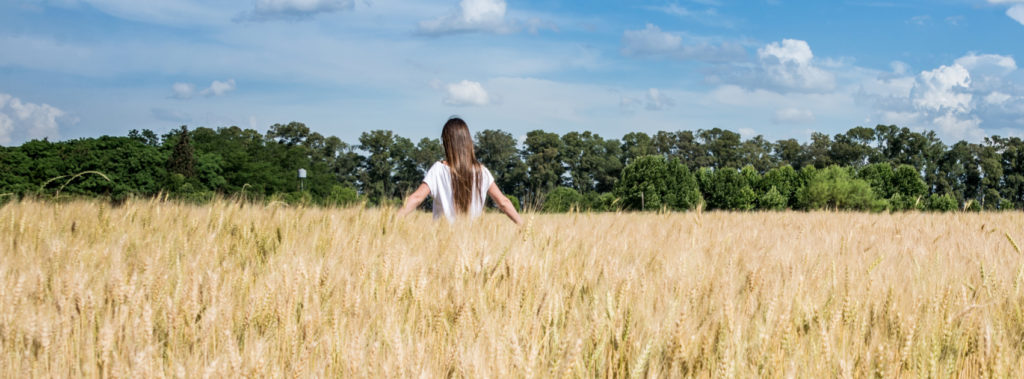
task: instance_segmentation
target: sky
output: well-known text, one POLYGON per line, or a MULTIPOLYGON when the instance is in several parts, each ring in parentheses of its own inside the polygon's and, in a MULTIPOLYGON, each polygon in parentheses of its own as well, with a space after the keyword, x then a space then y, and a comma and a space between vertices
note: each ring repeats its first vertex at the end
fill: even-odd
POLYGON ((812 132, 837 134, 856 126, 895 125, 936 132, 947 144, 962 140, 980 142, 987 136, 1024 136, 1024 71, 1015 60, 1024 56, 1024 0, 832 1, 732 0, 540 0, 253 0, 0 0, 0 145, 11 146, 33 139, 65 140, 106 135, 126 135, 130 129, 150 129, 162 134, 181 125, 210 127, 239 126, 265 132, 273 123, 303 122, 314 131, 355 143, 362 132, 384 128, 413 139, 438 138, 442 124, 453 114, 464 118, 472 130, 503 129, 520 138, 535 128, 558 133, 588 130, 613 139, 628 133, 723 128, 751 137, 807 140, 812 132))

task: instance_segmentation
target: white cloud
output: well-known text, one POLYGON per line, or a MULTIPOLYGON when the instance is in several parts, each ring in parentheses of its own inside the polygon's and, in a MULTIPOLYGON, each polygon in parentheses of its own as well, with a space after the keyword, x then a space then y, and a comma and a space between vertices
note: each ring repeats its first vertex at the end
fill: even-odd
POLYGON ((772 117, 772 121, 777 124, 797 124, 814 123, 816 119, 812 111, 804 109, 790 108, 784 108, 776 111, 772 117))
POLYGON ((203 90, 200 94, 206 96, 222 96, 228 92, 236 89, 236 84, 234 79, 229 79, 225 81, 214 80, 209 87, 203 90))
POLYGON ((987 0, 991 4, 998 4, 1013 5, 1007 9, 1006 14, 1007 16, 1021 24, 1024 25, 1024 0, 987 0))
POLYGON ((172 86, 172 97, 178 99, 188 99, 192 97, 195 91, 195 85, 190 83, 175 82, 172 86))
POLYGON ((234 19, 237 21, 248 21, 299 20, 308 19, 318 14, 325 13, 330 13, 354 9, 354 0, 257 0, 252 11, 243 13, 239 15, 234 19))
POLYGON ((645 28, 640 30, 624 30, 622 41, 622 53, 626 55, 639 56, 656 56, 687 60, 697 60, 711 62, 724 62, 742 59, 746 54, 742 47, 736 44, 728 43, 721 43, 717 44, 705 38, 699 38, 683 34, 663 31, 658 26, 651 24, 646 24, 645 28))
POLYGON ((912 94, 914 105, 921 109, 932 111, 947 111, 955 113, 965 113, 971 110, 972 94, 966 92, 971 82, 970 74, 964 67, 958 64, 950 66, 942 66, 934 70, 922 72, 912 94))
POLYGON ((5 144, 32 139, 51 138, 59 138, 59 121, 67 116, 64 111, 47 104, 37 104, 23 101, 11 95, 0 93, 0 144, 5 144))
POLYGON ((663 110, 673 107, 675 103, 674 99, 673 99, 656 88, 650 88, 646 94, 646 109, 654 111, 663 110))
POLYGON ((830 72, 824 70, 814 65, 814 56, 807 42, 802 40, 784 39, 781 43, 773 42, 759 49, 758 54, 763 70, 767 75, 766 79, 772 84, 785 89, 805 91, 832 91, 835 87, 835 76, 830 72))
POLYGON ((915 76, 903 76, 869 82, 861 85, 859 94, 861 100, 873 107, 875 114, 881 123, 891 123, 918 128, 935 130, 944 138, 955 140, 962 139, 978 141, 990 131, 1020 128, 1020 121, 1024 115, 1024 90, 1015 79, 1019 72, 1015 60, 1009 56, 970 53, 955 60, 951 64, 924 71, 915 76), (910 90, 904 91, 908 79, 912 84, 910 90), (890 84, 888 88, 878 83, 890 84))
POLYGON ((448 84, 446 88, 447 95, 443 102, 446 104, 456 106, 481 106, 489 104, 491 100, 487 92, 479 82, 464 80, 460 82, 448 84))
POLYGON ((503 0, 461 0, 458 7, 449 14, 432 20, 420 21, 418 31, 424 35, 439 35, 472 32, 482 32, 507 33, 513 30, 506 20, 507 3, 503 0))
POLYGON ((1015 61, 1012 57, 993 54, 985 54, 979 55, 971 53, 955 60, 954 63, 962 66, 973 74, 981 72, 987 75, 1005 75, 1016 70, 1017 66, 1015 61))
POLYGON ((1012 98, 1010 95, 996 91, 991 93, 984 98, 986 103, 994 105, 1000 105, 1005 103, 1012 98))
POLYGON ((977 116, 963 117, 959 117, 951 112, 947 112, 932 119, 932 125, 936 126, 940 135, 953 136, 960 139, 964 139, 979 140, 985 136, 985 132, 980 127, 981 121, 977 116))
POLYGON ((1024 26, 1024 4, 1018 4, 1008 9, 1006 13, 1009 17, 1020 23, 1024 26))

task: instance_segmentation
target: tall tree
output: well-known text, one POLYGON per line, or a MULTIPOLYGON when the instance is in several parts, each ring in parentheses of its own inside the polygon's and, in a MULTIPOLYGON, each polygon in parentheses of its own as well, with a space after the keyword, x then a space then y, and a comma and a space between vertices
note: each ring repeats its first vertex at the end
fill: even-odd
POLYGON ((530 184, 530 196, 536 201, 539 195, 548 192, 561 183, 562 175, 566 170, 559 159, 560 152, 563 146, 558 134, 545 132, 541 130, 534 130, 527 133, 522 154, 528 170, 528 180, 530 184))
POLYGON ((513 194, 521 197, 526 193, 527 173, 527 168, 519 153, 516 140, 513 135, 504 131, 487 129, 476 132, 475 137, 476 154, 479 161, 487 167, 495 178, 495 182, 504 193, 513 194))
POLYGON ((168 161, 168 171, 173 174, 179 174, 186 178, 191 178, 195 176, 195 163, 194 150, 191 144, 190 135, 187 126, 182 125, 179 130, 176 143, 168 161))
POLYGON ((396 159, 392 155, 395 142, 393 132, 386 130, 374 130, 369 132, 364 132, 359 136, 360 148, 368 154, 363 162, 361 182, 363 193, 374 201, 379 202, 392 196, 396 191, 396 186, 393 182, 393 173, 397 167, 396 159))

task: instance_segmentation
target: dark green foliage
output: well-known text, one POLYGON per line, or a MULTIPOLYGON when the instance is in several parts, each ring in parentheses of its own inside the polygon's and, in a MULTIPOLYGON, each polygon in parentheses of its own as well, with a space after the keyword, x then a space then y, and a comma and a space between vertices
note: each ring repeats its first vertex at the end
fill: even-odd
POLYGON ((181 126, 176 143, 168 161, 168 172, 174 174, 180 174, 186 178, 191 178, 195 176, 195 164, 194 151, 191 142, 190 135, 186 126, 181 126))
POLYGON ((355 189, 350 187, 344 187, 340 185, 333 185, 329 195, 324 202, 326 205, 341 206, 345 206, 353 204, 359 201, 360 197, 355 189))
POLYGON ((722 168, 717 170, 703 169, 698 174, 701 191, 704 194, 708 209, 735 210, 750 210, 754 208, 758 199, 752 185, 757 185, 757 174, 750 169, 741 172, 733 168, 722 168))
POLYGON ((528 193, 531 199, 535 201, 539 196, 550 191, 560 184, 562 175, 566 171, 559 158, 563 145, 561 140, 557 134, 545 132, 541 130, 535 130, 527 133, 522 154, 527 167, 528 193))
POLYGON ((549 192, 544 200, 541 210, 545 212, 554 213, 563 213, 572 210, 579 210, 583 201, 583 196, 574 189, 566 187, 558 187, 549 192))
POLYGON ((498 187, 505 193, 520 196, 524 195, 526 191, 527 175, 527 167, 520 155, 516 140, 512 134, 498 130, 485 129, 475 134, 475 141, 476 155, 479 161, 490 170, 498 187))
MULTIPOLYGON (((512 134, 498 130, 480 130, 475 136, 478 159, 490 169, 499 188, 513 199, 521 199, 541 209, 593 211, 691 209, 704 202, 711 209, 733 210, 770 209, 935 210, 1018 210, 1024 207, 1024 140, 992 136, 979 143, 961 141, 946 147, 933 132, 918 132, 891 124, 871 128, 859 126, 833 136, 815 132, 806 143, 791 139, 770 142, 759 136, 743 140, 738 133, 718 128, 656 133, 630 132, 617 141, 587 131, 559 134, 536 130, 529 132, 521 145, 512 134)), ((105 136, 57 142, 34 140, 15 147, 0 147, 0 202, 32 196, 100 196, 115 201, 164 193, 184 201, 203 202, 220 196, 255 201, 279 201, 292 204, 343 206, 358 203, 394 205, 419 185, 426 170, 443 157, 443 148, 437 138, 421 138, 416 142, 383 129, 362 133, 355 145, 321 134, 298 122, 271 125, 265 133, 235 126, 214 128, 182 126, 160 136, 150 130, 131 130, 126 137, 105 136), (296 175, 301 167, 309 176, 302 182, 296 175)))
POLYGON ((944 212, 954 211, 958 209, 956 198, 949 194, 942 195, 936 194, 932 194, 928 201, 927 208, 928 210, 944 212))
POLYGON ((614 193, 620 200, 623 207, 627 209, 638 210, 659 210, 663 207, 672 210, 686 210, 697 206, 701 199, 698 185, 695 177, 686 166, 681 164, 677 159, 667 160, 661 155, 650 155, 637 158, 623 169, 622 177, 615 187, 614 193))
POLYGON ((763 194, 769 192, 771 188, 775 188, 778 193, 785 199, 784 207, 793 206, 793 200, 796 190, 803 184, 800 175, 792 166, 784 165, 784 166, 772 169, 765 173, 761 179, 758 192, 763 194))
POLYGON ((765 193, 758 198, 758 208, 766 210, 781 210, 785 209, 788 203, 788 199, 775 187, 773 186, 765 193))
POLYGON ((862 179, 856 179, 850 174, 851 169, 833 165, 819 170, 813 169, 812 165, 801 171, 806 175, 806 183, 796 192, 797 206, 801 209, 809 210, 818 209, 871 210, 876 198, 869 183, 862 179))

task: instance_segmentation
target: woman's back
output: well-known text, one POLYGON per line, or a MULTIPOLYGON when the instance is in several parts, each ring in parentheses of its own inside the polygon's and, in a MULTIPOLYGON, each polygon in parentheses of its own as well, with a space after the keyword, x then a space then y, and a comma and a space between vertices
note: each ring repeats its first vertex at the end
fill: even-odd
MULTIPOLYGON (((429 187, 431 196, 433 200, 433 215, 436 220, 443 215, 452 222, 457 215, 455 204, 452 173, 448 165, 440 161, 433 164, 422 181, 429 187)), ((483 210, 487 191, 494 182, 494 178, 487 168, 481 164, 475 167, 479 170, 480 176, 473 175, 478 179, 472 189, 471 200, 467 212, 472 218, 481 214, 483 210)))
POLYGON ((443 215, 450 221, 454 221, 458 215, 479 216, 483 211, 486 194, 516 224, 523 222, 510 200, 505 196, 494 182, 492 174, 476 159, 473 139, 465 122, 457 117, 452 117, 445 124, 440 135, 446 158, 443 162, 436 162, 428 171, 419 187, 407 197, 397 215, 402 216, 411 212, 429 196, 433 197, 433 215, 435 220, 443 215))

